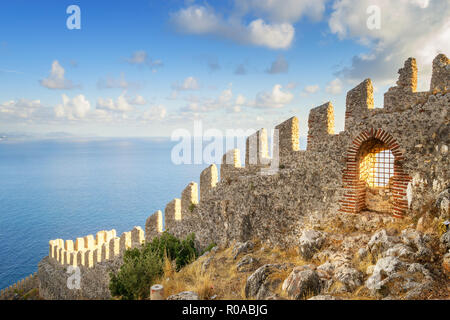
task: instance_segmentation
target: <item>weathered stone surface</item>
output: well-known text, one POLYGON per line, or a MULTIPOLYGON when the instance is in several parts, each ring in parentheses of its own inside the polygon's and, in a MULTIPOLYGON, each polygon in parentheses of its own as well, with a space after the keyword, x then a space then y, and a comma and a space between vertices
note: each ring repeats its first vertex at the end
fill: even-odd
POLYGON ((173 295, 172 295, 167 298, 167 300, 199 300, 199 297, 197 293, 192 291, 186 291, 173 295))
POLYGON ((334 272, 334 279, 338 281, 344 285, 345 291, 350 292, 362 285, 364 276, 361 272, 353 268, 347 267, 348 266, 344 266, 339 268, 334 272))
POLYGON ((383 229, 373 234, 368 244, 368 248, 374 257, 381 255, 382 253, 394 245, 394 241, 393 237, 389 236, 386 231, 387 230, 383 229))
POLYGON ((302 233, 302 235, 299 240, 299 252, 305 259, 309 259, 321 248, 325 241, 325 234, 322 232, 314 230, 307 230, 302 233))
POLYGON ((388 279, 397 271, 404 265, 398 258, 392 257, 385 257, 387 258, 382 258, 378 260, 374 268, 372 276, 367 279, 366 283, 366 287, 371 290, 373 294, 380 292, 384 289, 388 279))
POLYGON ((444 273, 448 276, 450 276, 450 252, 449 252, 445 254, 443 258, 442 266, 444 273))
POLYGON ((88 299, 95 300, 99 299, 106 300, 110 299, 111 295, 109 289, 109 273, 118 271, 122 262, 122 258, 118 258, 97 264, 92 268, 80 267, 80 285, 78 290, 76 286, 76 282, 70 281, 69 277, 73 275, 74 271, 71 273, 67 273, 65 267, 47 257, 40 261, 38 265, 39 293, 41 297, 47 300, 79 300, 88 299), (68 287, 68 282, 73 285, 72 289, 68 287))
POLYGON ((258 260, 250 255, 246 255, 238 262, 236 266, 238 272, 246 272, 253 271, 257 265, 258 264, 258 260))
POLYGON ((445 251, 450 250, 450 230, 449 230, 441 236, 440 241, 440 242, 443 247, 445 251))
POLYGON ((287 294, 290 298, 297 299, 303 299, 311 295, 315 295, 319 293, 321 288, 321 283, 318 275, 316 271, 308 268, 300 267, 296 267, 286 279, 283 283, 282 288, 287 294))
POLYGON ((274 290, 281 284, 281 280, 277 279, 274 280, 270 279, 270 275, 281 270, 286 269, 286 266, 281 264, 266 264, 257 269, 253 274, 249 276, 246 282, 245 289, 245 294, 246 298, 266 299, 274 295, 274 290))
POLYGON ((254 246, 253 242, 251 241, 247 241, 244 243, 238 242, 233 249, 232 253, 233 255, 233 259, 236 259, 242 253, 246 253, 252 250, 254 246))

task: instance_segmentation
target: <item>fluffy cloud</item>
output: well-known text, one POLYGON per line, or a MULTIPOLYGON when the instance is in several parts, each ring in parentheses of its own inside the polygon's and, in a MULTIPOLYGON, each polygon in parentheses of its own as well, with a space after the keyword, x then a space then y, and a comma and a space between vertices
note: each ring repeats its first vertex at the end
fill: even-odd
POLYGON ((40 100, 34 100, 21 99, 17 100, 13 100, 7 101, 1 104, 0 105, 0 117, 5 118, 14 118, 27 119, 31 117, 38 109, 42 107, 40 100))
POLYGON ((57 60, 54 60, 48 77, 41 80, 40 79, 40 84, 45 87, 51 89, 70 89, 74 88, 74 87, 73 83, 69 80, 65 79, 65 69, 61 66, 57 60))
POLYGON ((450 3, 445 1, 411 0, 394 1, 380 0, 376 1, 370 0, 353 1, 347 0, 336 0, 333 6, 333 11, 329 20, 329 25, 331 32, 336 34, 341 39, 355 39, 370 49, 367 53, 353 57, 351 65, 340 70, 337 75, 351 80, 360 81, 368 76, 382 84, 394 82, 397 77, 396 70, 403 65, 404 60, 411 56, 415 57, 418 61, 422 79, 419 76, 419 84, 424 90, 424 78, 429 78, 432 60, 438 52, 450 53, 450 3), (376 5, 380 10, 381 21, 380 28, 370 30, 367 26, 367 20, 371 14, 367 14, 367 8, 372 5, 376 5))
POLYGON ((155 73, 158 67, 164 66, 162 60, 158 59, 159 60, 152 60, 149 56, 147 52, 143 50, 134 51, 130 58, 126 58, 125 61, 126 61, 130 64, 135 65, 147 66, 151 68, 155 73))
POLYGON ((197 79, 191 76, 189 77, 188 77, 180 84, 177 82, 173 84, 172 85, 172 89, 176 91, 180 91, 197 90, 201 87, 200 86, 197 79))
POLYGON ((291 45, 295 32, 293 26, 288 23, 267 23, 261 19, 254 19, 247 25, 243 24, 241 19, 231 18, 227 20, 217 14, 212 7, 193 5, 171 14, 171 22, 179 32, 198 35, 205 34, 215 35, 233 40, 241 43, 267 47, 274 49, 286 49, 291 45))
POLYGON ((167 112, 166 108, 162 105, 157 105, 159 106, 153 106, 143 113, 141 117, 141 120, 145 121, 149 121, 162 120, 167 117, 167 112))
POLYGON ((183 113, 190 113, 188 114, 197 113, 206 113, 215 111, 220 110, 225 111, 240 112, 240 107, 244 105, 245 99, 242 95, 238 95, 234 101, 233 97, 232 84, 230 83, 227 89, 221 91, 220 95, 218 97, 210 98, 201 98, 193 96, 187 98, 187 105, 179 110, 183 113))
POLYGON ((62 104, 58 104, 54 109, 55 116, 58 118, 65 118, 69 120, 78 120, 86 118, 86 117, 89 112, 91 107, 90 102, 86 99, 84 95, 80 94, 71 99, 67 95, 63 94, 62 97, 62 104))
POLYGON ((284 49, 289 48, 291 44, 294 37, 295 31, 294 27, 290 23, 273 24, 269 24, 265 23, 262 19, 258 19, 251 22, 248 27, 248 36, 249 42, 256 45, 263 46, 274 49, 284 49))
POLYGON ((133 110, 133 108, 128 101, 125 95, 125 93, 123 93, 114 101, 113 99, 109 98, 104 99, 102 98, 98 98, 97 103, 97 109, 101 109, 106 110, 120 112, 128 112, 133 110))
POLYGON ((289 65, 283 55, 279 55, 276 60, 272 62, 271 66, 266 72, 270 74, 287 73, 288 71, 289 65))
POLYGON ((336 78, 329 82, 328 83, 325 89, 326 92, 332 94, 336 94, 336 95, 341 93, 343 89, 343 85, 342 81, 338 78, 336 78))
POLYGON ((147 104, 147 102, 142 96, 138 95, 137 94, 134 98, 129 101, 130 104, 137 105, 143 105, 147 104))
POLYGON ((255 100, 253 104, 255 107, 262 108, 281 108, 292 101, 294 96, 292 93, 286 91, 282 91, 282 85, 276 83, 271 91, 258 93, 255 100))

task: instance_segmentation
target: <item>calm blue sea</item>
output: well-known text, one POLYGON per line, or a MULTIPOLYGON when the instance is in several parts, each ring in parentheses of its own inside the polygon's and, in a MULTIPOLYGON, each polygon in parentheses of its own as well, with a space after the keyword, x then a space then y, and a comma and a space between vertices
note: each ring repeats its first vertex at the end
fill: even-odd
POLYGON ((138 224, 144 229, 146 218, 155 211, 159 209, 163 210, 167 202, 178 196, 189 181, 199 181, 199 174, 208 165, 173 165, 170 158, 172 146, 176 143, 168 140, 130 139, 106 139, 98 140, 82 139, 80 140, 55 140, 18 142, 4 141, 0 142, 0 288, 3 288, 36 271, 39 260, 48 254, 48 240, 57 238, 70 239, 89 234, 94 234, 99 230, 116 228, 118 234, 130 230, 138 224))

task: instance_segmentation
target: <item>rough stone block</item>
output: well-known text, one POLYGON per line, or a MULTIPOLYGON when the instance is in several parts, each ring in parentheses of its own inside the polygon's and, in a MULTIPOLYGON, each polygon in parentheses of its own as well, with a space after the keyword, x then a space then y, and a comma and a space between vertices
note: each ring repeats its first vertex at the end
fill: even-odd
POLYGON ((147 218, 145 228, 145 242, 149 242, 154 238, 160 235, 163 231, 163 221, 162 212, 159 210, 153 214, 149 217, 147 218))
POLYGON ((109 244, 109 259, 113 259, 119 255, 120 253, 120 238, 116 237, 112 239, 110 239, 109 244))
POLYGON ((133 228, 131 232, 131 236, 132 248, 140 247, 145 241, 145 234, 141 227, 139 226, 137 226, 133 228))
POLYGON ((75 245, 75 251, 78 251, 85 248, 84 238, 82 237, 78 237, 80 238, 76 238, 75 245))
POLYGON ((120 254, 121 254, 131 247, 132 243, 131 238, 131 232, 123 232, 120 238, 120 254))
POLYGON ((218 172, 217 168, 215 164, 212 164, 207 168, 202 171, 200 177, 200 200, 204 199, 205 196, 217 185, 218 179, 218 172))

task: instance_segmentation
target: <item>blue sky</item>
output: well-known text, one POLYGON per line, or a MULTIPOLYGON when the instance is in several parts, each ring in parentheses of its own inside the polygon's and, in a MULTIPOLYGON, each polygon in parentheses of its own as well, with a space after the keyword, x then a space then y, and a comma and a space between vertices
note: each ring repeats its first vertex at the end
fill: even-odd
POLYGON ((116 136, 169 136, 177 127, 192 130, 194 120, 202 120, 205 128, 229 129, 269 128, 294 115, 299 117, 302 136, 306 135, 308 110, 329 100, 335 105, 336 131, 342 131, 346 92, 369 76, 375 85, 375 106, 382 107, 383 93, 396 82, 398 70, 409 56, 417 57, 419 69, 419 88, 426 91, 429 81, 431 60, 440 52, 449 53, 450 7, 447 1, 420 0, 400 1, 299 0, 183 1, 16 1, 0 2, 0 132, 21 132, 40 135, 55 132, 65 132, 77 135, 116 136), (77 4, 81 11, 81 30, 69 30, 66 26, 67 6, 77 4), (380 29, 368 29, 366 22, 369 16, 366 8, 375 4, 381 11, 380 29))

